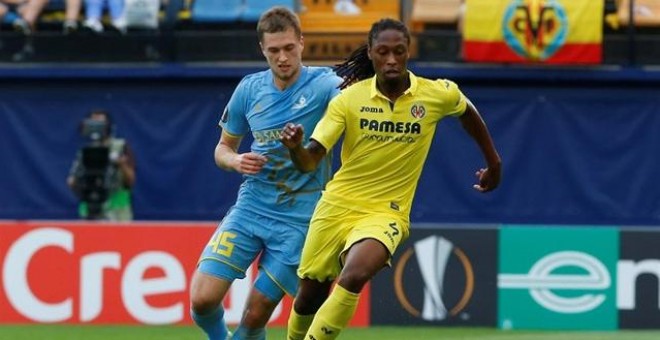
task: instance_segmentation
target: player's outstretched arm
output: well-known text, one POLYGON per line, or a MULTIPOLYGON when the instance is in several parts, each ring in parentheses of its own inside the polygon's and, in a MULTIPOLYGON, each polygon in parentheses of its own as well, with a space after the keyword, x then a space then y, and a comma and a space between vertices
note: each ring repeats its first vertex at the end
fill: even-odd
POLYGON ((500 183, 502 169, 501 159, 495 147, 486 125, 478 111, 471 102, 467 100, 466 112, 459 118, 463 127, 478 144, 484 156, 488 168, 479 169, 475 174, 478 180, 477 184, 473 185, 473 188, 481 192, 487 192, 495 189, 500 183))
POLYGON ((298 170, 302 172, 309 172, 315 170, 319 163, 326 153, 326 149, 321 144, 314 140, 310 140, 310 143, 305 147, 302 146, 304 131, 303 126, 299 124, 287 123, 283 129, 280 136, 280 140, 284 146, 288 148, 292 161, 298 170))
POLYGON ((230 135, 223 131, 214 153, 214 158, 217 166, 228 171, 235 171, 242 174, 255 174, 259 172, 267 161, 265 156, 252 152, 240 154, 237 151, 243 138, 230 135))

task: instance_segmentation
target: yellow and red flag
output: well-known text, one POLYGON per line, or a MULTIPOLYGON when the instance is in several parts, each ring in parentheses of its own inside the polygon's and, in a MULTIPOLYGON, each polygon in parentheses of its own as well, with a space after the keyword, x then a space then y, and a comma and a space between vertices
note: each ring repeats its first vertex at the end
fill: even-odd
POLYGON ((505 62, 567 64, 596 64, 602 61, 602 42, 603 0, 466 0, 466 6, 463 39, 463 50, 466 61, 481 62, 505 62))

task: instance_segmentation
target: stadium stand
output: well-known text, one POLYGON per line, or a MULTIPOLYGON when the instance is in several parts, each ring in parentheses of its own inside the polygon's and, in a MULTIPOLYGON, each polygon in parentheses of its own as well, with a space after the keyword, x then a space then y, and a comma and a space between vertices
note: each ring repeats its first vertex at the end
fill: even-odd
MULTIPOLYGON (((311 60, 329 60, 338 61, 348 56, 352 51, 366 42, 366 36, 373 23, 383 18, 401 18, 401 0, 354 0, 353 4, 359 8, 359 13, 342 11, 340 6, 336 6, 336 0, 301 0, 299 13, 303 30, 305 34, 305 45, 304 58, 311 60)), ((413 36, 411 51, 412 56, 417 56, 417 47, 416 40, 413 36)))
MULTIPOLYGON (((634 25, 638 27, 660 27, 660 0, 635 0, 633 10, 634 10, 633 17, 634 25)), ((630 21, 630 0, 619 0, 617 12, 620 25, 627 26, 630 21)))
POLYGON ((232 22, 238 21, 244 8, 243 1, 241 0, 194 0, 192 4, 191 17, 192 21, 197 22, 211 22, 215 23, 232 22))
POLYGON ((54 27, 61 28, 60 24, 64 19, 66 4, 66 0, 50 0, 45 7, 39 18, 38 26, 41 28, 50 29, 51 27, 56 28, 54 27))
POLYGON ((125 0, 124 11, 124 24, 126 29, 142 29, 153 30, 158 29, 161 15, 162 9, 162 4, 160 0, 125 0))
POLYGON ((455 27, 458 23, 461 13, 461 7, 464 0, 414 0, 410 20, 411 29, 415 32, 422 32, 426 26, 435 25, 445 25, 455 27))
POLYGON ((260 19, 261 14, 270 8, 277 5, 286 7, 292 10, 295 10, 295 0, 245 0, 245 6, 243 11, 240 16, 240 20, 246 22, 256 22, 260 19))
MULTIPOLYGON (((411 52, 422 61, 460 62, 461 34, 461 0, 344 0, 238 0, 161 0, 157 29, 154 24, 129 26, 128 34, 120 35, 107 32, 93 36, 79 31, 73 34, 64 34, 62 25, 65 21, 66 0, 50 0, 39 18, 35 32, 29 37, 16 32, 12 23, 18 16, 12 12, 0 22, 0 62, 135 62, 152 61, 189 62, 210 61, 261 60, 262 56, 254 34, 255 22, 264 9, 276 3, 294 8, 300 15, 305 35, 305 59, 332 62, 342 59, 353 50, 365 42, 366 34, 373 22, 384 17, 400 18, 409 24, 413 35, 411 52), (339 3, 355 5, 358 11, 340 10, 339 3)), ((635 0, 634 26, 628 26, 630 0, 605 0, 603 50, 605 64, 649 63, 657 66, 660 56, 660 0, 635 0)), ((106 14, 102 21, 107 25, 110 19, 106 14)), ((141 4, 145 0, 131 0, 141 4)))
POLYGON ((261 14, 270 8, 277 5, 286 7, 295 10, 296 4, 296 0, 194 0, 192 3, 192 9, 191 18, 193 22, 216 23, 229 23, 242 22, 253 23, 258 21, 261 14))
POLYGON ((337 13, 334 8, 334 0, 301 0, 300 18, 302 26, 306 32, 318 32, 327 33, 331 32, 342 33, 361 33, 368 32, 373 22, 385 17, 400 18, 400 0, 355 0, 355 4, 360 8, 361 12, 359 15, 348 15, 337 13))

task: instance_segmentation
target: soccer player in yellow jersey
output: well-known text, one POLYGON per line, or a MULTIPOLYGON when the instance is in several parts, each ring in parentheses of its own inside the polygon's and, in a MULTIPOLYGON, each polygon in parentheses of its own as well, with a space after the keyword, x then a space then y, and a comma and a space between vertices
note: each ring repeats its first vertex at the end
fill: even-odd
POLYGON ((335 71, 351 85, 331 101, 325 115, 315 128, 307 145, 302 145, 304 131, 300 124, 287 123, 279 138, 289 150, 295 165, 302 171, 312 171, 343 134, 340 168, 328 184, 315 210, 304 246, 298 275, 301 279, 288 325, 288 340, 305 339, 311 340, 334 339, 353 317, 360 292, 365 284, 382 268, 388 264, 397 247, 409 235, 409 216, 415 190, 439 120, 447 116, 458 117, 464 128, 476 142, 484 156, 487 167, 476 171, 478 181, 473 188, 480 192, 487 192, 496 188, 500 182, 501 162, 486 126, 479 113, 453 82, 444 79, 431 80, 416 76, 408 70, 410 35, 404 24, 394 19, 384 19, 375 23, 370 30, 367 46, 357 51, 335 71), (336 284, 330 293, 331 284, 336 280, 336 284))

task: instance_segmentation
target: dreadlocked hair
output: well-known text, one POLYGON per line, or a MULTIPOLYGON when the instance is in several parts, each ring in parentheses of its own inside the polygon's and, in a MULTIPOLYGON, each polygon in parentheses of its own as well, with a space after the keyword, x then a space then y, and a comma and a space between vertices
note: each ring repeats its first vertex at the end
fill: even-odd
POLYGON ((354 50, 348 58, 342 63, 335 65, 334 70, 337 75, 344 79, 339 88, 343 89, 358 81, 372 77, 376 74, 372 62, 369 58, 368 51, 374 39, 382 32, 389 29, 393 29, 403 33, 409 45, 411 40, 409 31, 405 25, 400 21, 389 18, 384 18, 373 24, 370 30, 367 43, 354 50))
POLYGON ((355 82, 372 77, 375 73, 372 63, 368 56, 368 45, 364 44, 352 52, 350 56, 342 63, 335 65, 334 71, 339 76, 343 78, 343 82, 339 86, 340 89, 344 89, 355 82))

